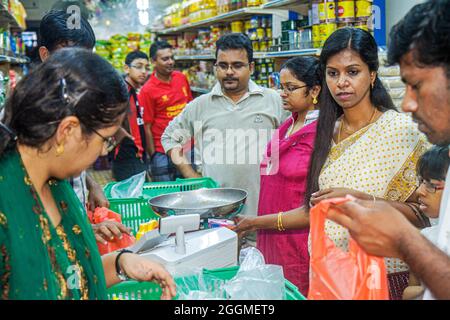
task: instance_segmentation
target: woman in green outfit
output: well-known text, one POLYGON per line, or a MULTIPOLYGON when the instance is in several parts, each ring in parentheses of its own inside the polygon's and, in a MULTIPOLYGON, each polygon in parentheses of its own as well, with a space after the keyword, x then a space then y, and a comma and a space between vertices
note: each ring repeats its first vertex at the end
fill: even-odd
POLYGON ((128 98, 126 85, 110 64, 98 56, 86 50, 73 48, 60 50, 19 83, 6 105, 4 117, 0 123, 0 299, 106 299, 106 288, 128 278, 143 281, 155 281, 163 287, 162 299, 175 296, 175 285, 169 273, 160 265, 128 252, 114 253, 100 257, 94 236, 83 207, 65 178, 76 176, 94 162, 98 156, 106 154, 114 144, 111 138, 120 126, 128 108, 128 98))

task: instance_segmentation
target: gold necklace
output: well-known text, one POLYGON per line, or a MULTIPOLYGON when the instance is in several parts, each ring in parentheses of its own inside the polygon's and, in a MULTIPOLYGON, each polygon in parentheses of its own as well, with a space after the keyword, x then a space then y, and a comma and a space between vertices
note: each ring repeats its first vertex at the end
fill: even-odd
POLYGON ((374 108, 374 111, 371 117, 366 125, 359 129, 354 131, 351 131, 345 128, 345 126, 347 126, 348 127, 345 122, 345 116, 342 117, 342 123, 344 124, 343 129, 346 133, 351 135, 361 129, 367 126, 372 123, 374 119, 378 109, 374 108))

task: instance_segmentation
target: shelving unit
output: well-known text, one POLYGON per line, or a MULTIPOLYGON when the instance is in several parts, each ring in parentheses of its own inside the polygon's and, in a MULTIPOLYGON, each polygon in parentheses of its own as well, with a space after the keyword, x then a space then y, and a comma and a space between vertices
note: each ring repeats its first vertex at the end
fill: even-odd
POLYGON ((22 27, 19 24, 15 17, 10 14, 7 8, 1 3, 0 4, 0 26, 5 27, 9 27, 12 32, 19 32, 23 31, 22 27))
POLYGON ((165 35, 181 33, 182 32, 209 26, 212 24, 230 22, 235 20, 244 19, 251 16, 256 15, 270 15, 283 14, 283 10, 271 9, 265 9, 261 7, 254 8, 244 8, 226 13, 207 19, 197 22, 193 23, 189 23, 181 26, 164 29, 154 29, 150 31, 158 35, 165 35))
MULTIPOLYGON (((273 59, 278 58, 286 58, 298 56, 313 55, 319 55, 321 51, 320 49, 316 49, 312 48, 313 49, 305 49, 285 51, 269 52, 254 52, 254 59, 264 59, 269 58, 273 59)), ((184 60, 214 60, 216 56, 212 55, 185 55, 181 56, 175 56, 175 60, 181 61, 184 60)))
MULTIPOLYGON (((198 22, 185 24, 177 27, 153 30, 158 36, 185 36, 184 33, 194 32, 203 28, 210 26, 219 26, 223 24, 238 20, 244 20, 255 15, 272 15, 272 20, 273 24, 272 29, 273 38, 279 38, 282 30, 278 27, 276 31, 274 25, 286 20, 295 20, 298 13, 303 16, 307 16, 311 5, 311 0, 272 0, 258 7, 245 8, 218 15, 214 17, 198 22)), ((304 42, 297 46, 287 46, 281 43, 275 45, 275 42, 270 44, 267 52, 254 52, 254 59, 271 59, 274 63, 274 70, 278 70, 285 61, 290 58, 300 56, 319 56, 321 52, 321 48, 313 48, 313 45, 304 42)), ((215 60, 215 52, 211 53, 203 53, 199 51, 193 54, 181 51, 179 55, 175 56, 175 60, 185 64, 196 61, 211 61, 215 60)), ((196 92, 203 93, 210 91, 208 90, 194 87, 192 90, 196 92)), ((383 4, 385 0, 374 0, 374 5, 383 4)), ((310 28, 313 26, 302 26, 302 28, 310 28)))

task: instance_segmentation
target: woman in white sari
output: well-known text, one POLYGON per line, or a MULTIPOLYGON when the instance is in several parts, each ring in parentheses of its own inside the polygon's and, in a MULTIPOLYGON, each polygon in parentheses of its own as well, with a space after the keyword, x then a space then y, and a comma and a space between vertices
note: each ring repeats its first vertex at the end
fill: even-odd
MULTIPOLYGON (((414 192, 417 188, 416 165, 419 158, 428 148, 425 137, 420 134, 409 115, 398 113, 377 75, 379 65, 377 46, 370 33, 355 28, 344 28, 333 33, 325 43, 320 59, 325 81, 320 99, 320 112, 316 139, 308 176, 308 184, 305 199, 306 206, 288 212, 241 220, 236 228, 239 233, 261 229, 277 229, 281 232, 287 229, 305 228, 309 226, 308 208, 324 199, 344 196, 350 194, 358 198, 388 201, 392 205, 404 213, 407 218, 418 227, 427 226, 427 221, 418 209, 414 192)), ((408 279, 407 266, 399 260, 386 259, 389 276, 391 299, 400 299, 408 279)), ((347 249, 349 237, 347 230, 327 220, 326 232, 339 248, 347 249)))

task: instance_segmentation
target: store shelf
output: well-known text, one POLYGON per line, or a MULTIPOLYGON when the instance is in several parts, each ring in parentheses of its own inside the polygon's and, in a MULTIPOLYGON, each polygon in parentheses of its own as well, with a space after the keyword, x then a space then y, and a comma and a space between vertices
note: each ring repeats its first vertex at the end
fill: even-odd
POLYGON ((262 6, 263 9, 284 9, 286 10, 294 6, 305 5, 310 3, 310 0, 273 0, 275 1, 270 1, 263 5, 262 6))
POLYGON ((215 56, 213 55, 185 55, 183 56, 175 56, 174 59, 179 61, 182 60, 214 60, 215 58, 215 56))
POLYGON ((8 24, 12 32, 19 32, 23 31, 22 27, 19 24, 15 17, 10 14, 7 8, 5 8, 3 4, 0 3, 0 26, 4 26, 8 24))
MULTIPOLYGON (((215 60, 215 55, 212 54, 208 55, 204 54, 206 55, 184 55, 174 56, 175 60, 179 61, 188 60, 215 60)), ((266 52, 254 52, 253 56, 254 56, 255 59, 260 59, 268 57, 266 52)))
POLYGON ((191 91, 203 94, 209 93, 212 90, 210 89, 203 88, 197 87, 191 87, 191 91))
POLYGON ((313 55, 319 55, 321 51, 320 49, 316 49, 313 48, 309 49, 292 50, 288 51, 270 52, 265 53, 265 57, 263 58, 286 58, 298 56, 313 55))
POLYGON ((16 57, 4 55, 0 55, 0 63, 4 63, 19 64, 25 64, 30 63, 30 59, 28 57, 24 56, 16 56, 16 57))
POLYGON ((233 11, 194 23, 190 23, 177 27, 170 28, 164 29, 154 29, 150 31, 162 35, 172 34, 176 34, 187 30, 210 26, 210 24, 227 22, 239 19, 244 19, 247 17, 254 15, 269 15, 276 14, 280 13, 279 10, 274 10, 264 9, 261 7, 257 7, 253 8, 244 8, 234 11, 233 11))

